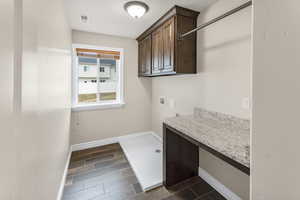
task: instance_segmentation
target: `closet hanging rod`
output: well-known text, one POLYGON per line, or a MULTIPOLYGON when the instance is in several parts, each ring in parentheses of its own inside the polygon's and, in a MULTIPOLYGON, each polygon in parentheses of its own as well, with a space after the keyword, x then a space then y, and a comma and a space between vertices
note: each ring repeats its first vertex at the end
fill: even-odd
POLYGON ((233 9, 216 18, 213 19, 203 24, 192 30, 181 35, 180 38, 181 39, 193 33, 210 25, 218 21, 235 13, 243 9, 252 5, 252 1, 249 1, 245 3, 240 6, 233 9))

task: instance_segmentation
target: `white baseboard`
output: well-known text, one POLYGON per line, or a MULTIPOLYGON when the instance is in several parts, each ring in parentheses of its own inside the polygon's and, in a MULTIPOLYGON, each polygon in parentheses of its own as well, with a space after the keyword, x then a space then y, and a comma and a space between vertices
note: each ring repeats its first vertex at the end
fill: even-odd
POLYGON ((134 133, 122 136, 109 138, 100 140, 97 140, 89 142, 77 144, 72 145, 71 148, 72 151, 77 151, 86 149, 96 147, 98 147, 110 144, 117 143, 124 138, 127 138, 139 136, 147 134, 152 134, 158 138, 160 138, 158 135, 151 131, 147 131, 149 132, 144 132, 134 133))
POLYGON ((68 169, 70 161, 72 151, 70 147, 70 149, 67 157, 67 159, 64 171, 62 177, 59 189, 58 191, 57 200, 61 200, 63 195, 64 187, 68 171, 68 169))
POLYGON ((108 138, 106 139, 93 141, 84 143, 76 144, 72 145, 71 147, 72 151, 77 151, 91 148, 95 147, 102 146, 110 144, 117 143, 118 141, 118 137, 114 137, 112 138, 108 138))
POLYGON ((231 200, 243 200, 233 192, 220 182, 212 176, 209 174, 203 169, 199 167, 198 174, 198 175, 210 185, 217 191, 225 197, 226 199, 231 200))

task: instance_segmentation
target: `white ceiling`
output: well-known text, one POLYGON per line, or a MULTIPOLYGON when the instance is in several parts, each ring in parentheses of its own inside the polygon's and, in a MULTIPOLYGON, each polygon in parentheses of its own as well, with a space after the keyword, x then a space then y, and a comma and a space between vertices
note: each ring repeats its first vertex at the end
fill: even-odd
POLYGON ((141 19, 134 19, 127 14, 123 8, 123 5, 130 0, 65 0, 67 13, 70 25, 71 25, 72 29, 105 34, 121 36, 126 37, 135 38, 150 26, 168 10, 175 5, 177 5, 199 11, 217 0, 141 0, 149 6, 149 10, 141 19), (88 15, 88 23, 82 23, 80 19, 80 15, 88 15))

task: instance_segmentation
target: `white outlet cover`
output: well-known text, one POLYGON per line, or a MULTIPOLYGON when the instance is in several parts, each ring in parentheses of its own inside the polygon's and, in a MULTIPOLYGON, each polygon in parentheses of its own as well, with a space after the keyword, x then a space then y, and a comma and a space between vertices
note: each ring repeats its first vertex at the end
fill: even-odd
POLYGON ((246 98, 243 98, 242 103, 242 108, 245 109, 250 109, 250 99, 248 97, 244 97, 246 98))

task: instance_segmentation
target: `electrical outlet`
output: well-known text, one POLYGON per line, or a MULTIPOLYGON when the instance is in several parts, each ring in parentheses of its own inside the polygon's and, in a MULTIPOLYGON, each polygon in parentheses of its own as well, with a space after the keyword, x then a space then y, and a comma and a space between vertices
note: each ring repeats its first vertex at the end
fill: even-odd
POLYGON ((165 104, 165 97, 160 97, 160 104, 165 104))
POLYGON ((242 108, 245 109, 249 110, 250 108, 250 99, 248 97, 244 97, 246 98, 243 98, 242 103, 242 108))

